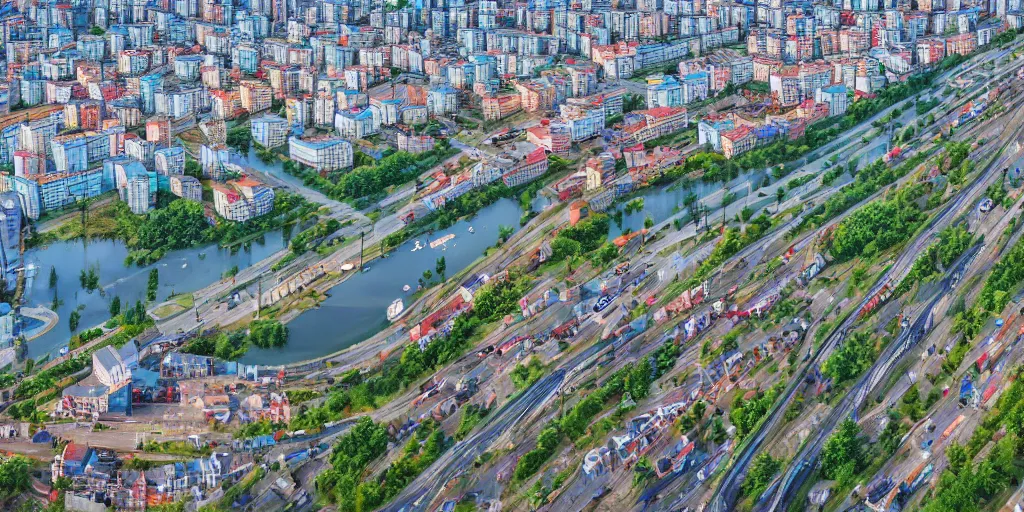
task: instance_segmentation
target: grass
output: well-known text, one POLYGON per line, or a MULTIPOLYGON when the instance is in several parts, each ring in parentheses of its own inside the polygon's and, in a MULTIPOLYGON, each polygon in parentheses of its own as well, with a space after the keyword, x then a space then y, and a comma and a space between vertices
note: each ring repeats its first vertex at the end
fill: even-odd
MULTIPOLYGON (((55 229, 34 236, 33 239, 38 239, 39 243, 29 245, 39 245, 50 242, 71 240, 81 238, 91 238, 107 239, 116 237, 118 227, 112 203, 88 212, 84 223, 80 216, 73 217, 55 229)), ((61 213, 70 213, 66 211, 61 213)))
POLYGON ((157 316, 163 318, 168 316, 193 307, 194 303, 194 296, 190 293, 188 294, 180 294, 170 297, 168 301, 154 310, 153 313, 157 316))

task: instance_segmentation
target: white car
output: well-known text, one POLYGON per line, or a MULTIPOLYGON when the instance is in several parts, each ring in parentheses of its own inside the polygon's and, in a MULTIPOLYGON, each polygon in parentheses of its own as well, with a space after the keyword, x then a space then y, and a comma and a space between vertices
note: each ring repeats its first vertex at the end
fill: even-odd
POLYGON ((985 198, 979 205, 979 211, 983 213, 987 213, 992 210, 994 205, 993 200, 989 198, 985 198))

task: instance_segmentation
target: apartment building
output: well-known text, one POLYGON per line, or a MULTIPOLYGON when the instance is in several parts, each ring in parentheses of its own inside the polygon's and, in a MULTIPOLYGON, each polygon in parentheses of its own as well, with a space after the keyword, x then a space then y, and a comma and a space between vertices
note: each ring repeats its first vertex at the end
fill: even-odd
POLYGON ((289 137, 289 154, 291 159, 320 171, 327 171, 350 168, 353 164, 354 157, 352 144, 343 138, 334 136, 325 136, 305 139, 295 137, 289 137))
POLYGON ((284 145, 287 141, 289 133, 289 125, 287 120, 276 115, 272 114, 265 114, 251 120, 251 129, 253 140, 259 144, 267 148, 274 148, 284 145))

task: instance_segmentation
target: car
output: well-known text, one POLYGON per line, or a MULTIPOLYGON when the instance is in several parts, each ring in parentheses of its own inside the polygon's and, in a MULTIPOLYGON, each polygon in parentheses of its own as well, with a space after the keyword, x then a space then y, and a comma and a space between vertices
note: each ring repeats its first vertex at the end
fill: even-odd
POLYGON ((994 203, 991 198, 984 198, 979 206, 979 211, 982 213, 987 213, 993 209, 994 203))

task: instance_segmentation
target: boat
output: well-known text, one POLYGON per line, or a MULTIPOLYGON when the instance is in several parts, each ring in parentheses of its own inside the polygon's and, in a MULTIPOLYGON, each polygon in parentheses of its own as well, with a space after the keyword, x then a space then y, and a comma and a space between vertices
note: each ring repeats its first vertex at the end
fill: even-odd
POLYGON ((423 248, 423 246, 419 240, 416 240, 414 246, 414 247, 411 252, 415 252, 423 248))
POLYGON ((354 267, 355 266, 351 263, 346 263, 341 266, 341 270, 347 272, 347 271, 351 271, 354 267))
POLYGON ((67 355, 69 351, 69 347, 67 346, 63 346, 59 351, 59 356, 63 356, 67 355))
POLYGON ((468 232, 472 234, 473 233, 476 231, 474 229, 471 225, 468 229, 468 232))
POLYGON ((188 265, 187 262, 183 264, 181 268, 183 269, 187 268, 188 265))
POLYGON ((410 285, 404 285, 402 289, 405 293, 406 292, 410 291, 411 288, 410 285))
POLYGON ((445 244, 449 241, 455 238, 454 234, 450 233, 446 235, 433 241, 429 243, 431 249, 437 248, 437 247, 445 244))
POLYGON ((387 315, 388 321, 392 322, 401 316, 404 312, 404 304, 401 298, 397 298, 387 309, 387 315))

